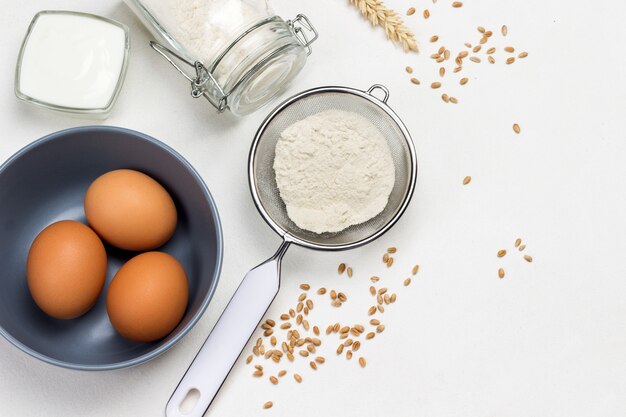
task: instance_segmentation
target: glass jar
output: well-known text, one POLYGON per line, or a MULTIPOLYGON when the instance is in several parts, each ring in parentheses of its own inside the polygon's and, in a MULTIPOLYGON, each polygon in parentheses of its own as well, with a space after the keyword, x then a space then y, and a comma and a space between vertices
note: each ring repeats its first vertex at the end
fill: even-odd
POLYGON ((151 42, 151 46, 171 63, 183 75, 191 82, 191 93, 194 98, 204 97, 221 112, 228 109, 235 115, 244 115, 255 111, 276 96, 302 69, 311 50, 310 44, 319 36, 305 15, 298 15, 295 19, 286 21, 274 14, 266 0, 124 0, 160 43, 151 42), (191 68, 182 68, 180 62, 191 68))

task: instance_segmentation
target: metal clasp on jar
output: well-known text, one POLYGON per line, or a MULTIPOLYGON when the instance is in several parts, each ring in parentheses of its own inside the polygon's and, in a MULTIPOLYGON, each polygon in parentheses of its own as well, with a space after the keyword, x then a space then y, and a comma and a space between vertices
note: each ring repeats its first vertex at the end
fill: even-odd
MULTIPOLYGON (((210 69, 205 66, 201 61, 192 62, 179 54, 164 46, 154 41, 150 42, 151 47, 162 56, 181 74, 191 83, 191 94, 194 99, 203 96, 217 109, 218 113, 223 113, 228 106, 228 99, 230 92, 225 92, 223 88, 215 78, 213 73, 216 67, 225 55, 243 38, 260 27, 280 18, 273 17, 259 22, 245 31, 226 48, 217 58, 210 69), (177 64, 173 58, 193 68, 196 74, 190 75, 177 64), (217 91, 217 94, 212 94, 217 104, 212 101, 207 93, 213 85, 217 91)), ((305 49, 309 56, 312 52, 311 44, 320 36, 317 31, 306 16, 302 14, 298 14, 295 19, 286 22, 293 32, 295 37, 298 41, 305 49), (308 32, 314 35, 309 38, 308 32)), ((234 90, 239 86, 236 84, 230 91, 234 90)), ((249 71, 256 71, 256 66, 249 71)), ((240 78, 245 79, 248 74, 240 78)))
POLYGON ((295 19, 287 21, 289 25, 294 31, 296 37, 307 51, 308 56, 312 53, 312 49, 310 45, 320 36, 317 31, 306 16, 302 14, 298 14, 295 19), (313 32, 313 36, 310 40, 306 31, 313 32))
POLYGON ((191 83, 191 97, 196 98, 204 96, 208 99, 205 94, 208 89, 206 84, 210 81, 218 91, 220 95, 217 106, 212 103, 217 109, 219 113, 223 112, 227 106, 227 95, 212 74, 201 61, 192 62, 183 57, 179 54, 160 44, 154 41, 150 41, 150 46, 161 55, 182 75, 191 83), (195 69, 195 76, 189 75, 171 58, 175 58, 191 67, 195 69))

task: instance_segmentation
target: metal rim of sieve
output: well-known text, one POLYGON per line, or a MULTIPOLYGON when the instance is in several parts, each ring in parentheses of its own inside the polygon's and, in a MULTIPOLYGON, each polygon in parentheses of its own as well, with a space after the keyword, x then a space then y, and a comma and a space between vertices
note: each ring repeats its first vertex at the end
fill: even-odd
POLYGON ((269 225, 285 242, 296 244, 300 246, 318 250, 337 251, 355 248, 374 241, 385 233, 396 223, 406 210, 414 193, 418 170, 416 152, 410 133, 400 118, 387 104, 389 96, 389 91, 384 85, 376 84, 365 91, 349 87, 337 86, 327 86, 310 89, 295 95, 278 105, 265 119, 259 128, 254 138, 249 155, 248 164, 249 187, 256 207, 263 218, 269 225), (333 93, 353 95, 370 102, 391 117, 401 132, 407 146, 410 162, 408 185, 401 203, 396 211, 385 224, 367 237, 353 242, 342 244, 320 244, 302 239, 288 232, 269 215, 262 203, 258 192, 255 171, 255 158, 260 140, 264 135, 267 128, 277 116, 299 100, 321 93, 333 93), (381 100, 372 93, 376 90, 384 91, 384 96, 381 100))

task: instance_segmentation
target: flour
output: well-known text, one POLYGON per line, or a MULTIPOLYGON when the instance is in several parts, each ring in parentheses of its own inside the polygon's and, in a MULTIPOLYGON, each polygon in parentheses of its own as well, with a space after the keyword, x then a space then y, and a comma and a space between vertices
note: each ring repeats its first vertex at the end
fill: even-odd
POLYGON ((338 110, 329 110, 309 117, 290 126, 282 132, 276 146, 274 166, 277 184, 289 217, 298 227, 317 233, 338 232, 352 225, 363 223, 379 214, 386 206, 395 181, 395 168, 386 139, 370 121, 355 113, 338 110))
MULTIPOLYGON (((225 48, 229 46, 245 29, 273 14, 266 1, 250 0, 141 0, 144 6, 175 41, 183 48, 183 52, 190 60, 203 62, 206 66, 210 66, 225 48)), ((236 65, 258 49, 258 45, 248 45, 237 45, 229 55, 231 63, 225 66, 220 66, 215 75, 222 83, 232 71, 236 65)))

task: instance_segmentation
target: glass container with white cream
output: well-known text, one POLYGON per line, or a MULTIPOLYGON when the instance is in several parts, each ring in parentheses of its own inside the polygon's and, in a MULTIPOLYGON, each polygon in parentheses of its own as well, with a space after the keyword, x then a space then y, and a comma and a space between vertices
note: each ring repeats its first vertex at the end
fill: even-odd
POLYGON ((95 118, 104 118, 108 116, 121 89, 127 66, 129 47, 129 33, 127 27, 120 23, 103 17, 85 13, 65 11, 41 11, 33 18, 19 54, 15 82, 15 93, 17 97, 30 103, 58 111, 95 118))

